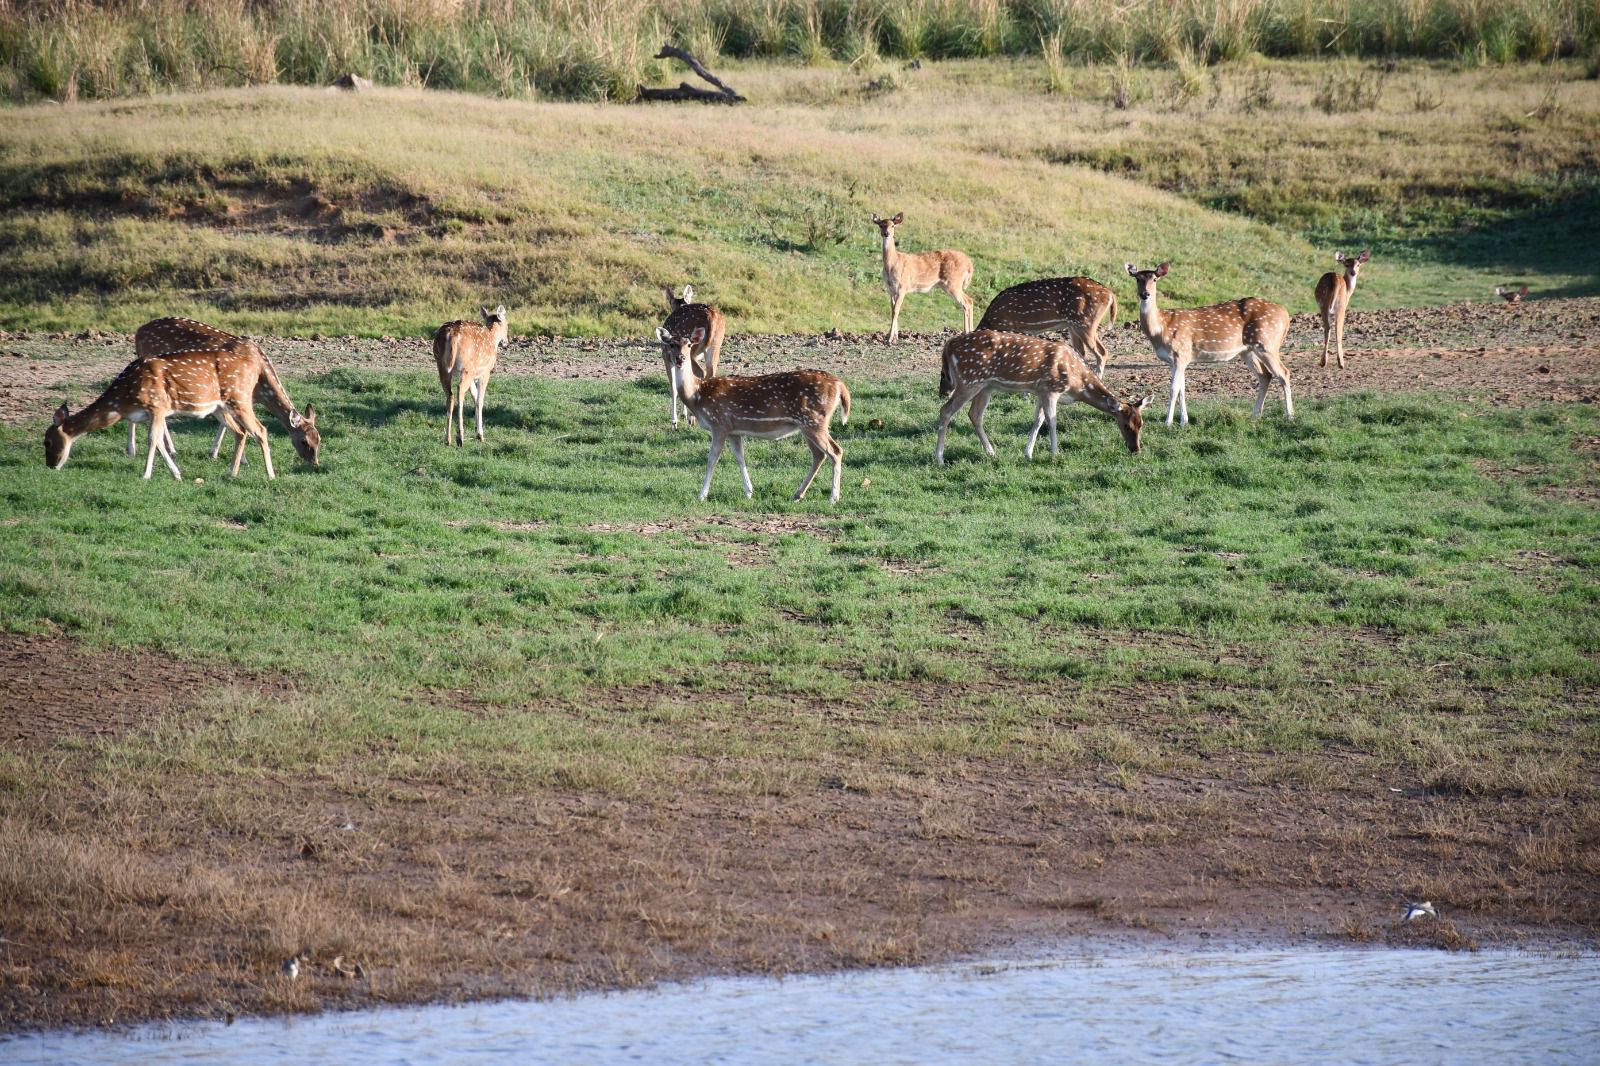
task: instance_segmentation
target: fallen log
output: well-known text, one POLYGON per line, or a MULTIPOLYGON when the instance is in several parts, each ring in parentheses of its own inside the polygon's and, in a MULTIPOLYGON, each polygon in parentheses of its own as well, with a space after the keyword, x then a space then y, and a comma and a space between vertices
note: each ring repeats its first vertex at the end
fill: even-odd
POLYGON ((715 92, 693 86, 683 81, 675 88, 648 88, 642 85, 637 86, 636 101, 692 101, 710 103, 732 104, 746 102, 746 98, 739 94, 706 69, 691 53, 665 42, 654 58, 659 59, 675 58, 687 64, 695 74, 717 88, 715 92))

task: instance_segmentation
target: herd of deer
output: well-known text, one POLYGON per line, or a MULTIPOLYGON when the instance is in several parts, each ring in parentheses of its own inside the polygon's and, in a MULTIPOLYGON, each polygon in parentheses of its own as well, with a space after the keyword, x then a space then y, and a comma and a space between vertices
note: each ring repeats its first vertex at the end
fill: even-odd
MULTIPOLYGON (((883 275, 892 311, 887 343, 895 344, 905 296, 942 289, 962 308, 964 330, 943 345, 940 394, 948 397, 938 416, 935 461, 942 463, 947 426, 964 405, 986 454, 996 454, 982 424, 989 399, 996 393, 1031 393, 1036 409, 1025 453, 1031 460, 1039 433, 1048 424, 1052 454, 1058 453, 1056 411, 1061 398, 1083 402, 1115 419, 1130 452, 1139 452, 1144 411, 1153 397, 1121 400, 1101 382, 1108 354, 1098 335, 1102 322, 1116 320, 1117 299, 1111 289, 1087 277, 1051 278, 1012 286, 996 296, 974 329, 971 258, 958 250, 900 253, 893 236, 904 215, 872 219, 882 238, 883 275), (1056 330, 1066 334, 1064 343, 1040 336, 1056 330)), ((136 424, 151 425, 144 477, 151 478, 157 454, 181 480, 166 422, 172 415, 213 416, 223 423, 211 455, 213 459, 230 431, 236 436, 231 471, 237 477, 250 437, 258 441, 268 479, 275 477, 265 427, 255 418, 254 403, 263 402, 283 424, 299 456, 315 466, 321 442, 312 405, 297 412, 267 356, 254 342, 189 319, 164 318, 143 325, 135 335, 136 357, 98 398, 74 415, 62 404, 44 438, 47 465, 63 467, 76 438, 124 419, 129 422, 128 454, 136 454, 136 424)), ((803 499, 825 459, 832 462, 831 501, 839 498, 843 451, 828 429, 836 409, 848 424, 851 396, 842 379, 823 371, 801 370, 755 376, 718 375, 726 318, 685 287, 681 297, 666 289, 670 315, 656 332, 669 380, 671 422, 676 428, 680 401, 693 421, 711 433, 711 451, 699 498, 706 499, 723 446, 732 448, 748 498, 754 494, 742 450, 745 437, 777 439, 802 434, 814 461, 793 499, 803 499)), ((1279 353, 1290 323, 1283 306, 1253 298, 1163 313, 1157 306, 1156 285, 1169 271, 1164 262, 1154 269, 1125 268, 1136 284, 1141 328, 1172 376, 1166 423, 1187 422, 1187 368, 1193 363, 1226 362, 1242 355, 1259 380, 1254 416, 1259 417, 1272 382, 1283 386, 1285 418, 1294 417, 1290 383, 1279 353)), ((508 333, 507 310, 481 308, 482 324, 458 320, 438 328, 432 346, 446 405, 446 444, 464 444, 466 398, 476 402, 476 439, 484 440, 483 410, 490 376, 508 333)), ((1343 323, 1367 251, 1355 256, 1335 255, 1344 272, 1324 274, 1315 289, 1324 331, 1323 367, 1332 346, 1343 368, 1343 323)))

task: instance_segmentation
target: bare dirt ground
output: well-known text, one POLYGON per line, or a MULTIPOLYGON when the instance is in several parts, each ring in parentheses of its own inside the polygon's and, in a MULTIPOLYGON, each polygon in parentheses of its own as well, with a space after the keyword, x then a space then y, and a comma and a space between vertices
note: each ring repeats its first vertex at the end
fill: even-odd
MULTIPOLYGON (((1297 401, 1357 390, 1437 392, 1450 398, 1498 405, 1546 401, 1589 402, 1600 400, 1600 298, 1382 311, 1351 311, 1346 327, 1347 368, 1320 368, 1321 328, 1314 314, 1295 317, 1286 350, 1297 401)), ((133 357, 131 335, 93 332, 80 334, 0 333, 0 422, 42 423, 63 397, 75 408, 85 402, 133 357)), ((925 375, 936 382, 940 348, 951 332, 906 335, 891 349, 879 335, 757 336, 730 335, 722 356, 725 373, 758 373, 804 366, 826 369, 850 379, 925 375)), ((513 336, 496 369, 498 374, 628 381, 650 373, 664 376, 657 344, 642 338, 589 339, 513 336)), ((292 377, 342 369, 433 371, 430 338, 262 338, 280 371, 292 377)), ((1168 377, 1134 322, 1125 320, 1103 332, 1112 359, 1105 380, 1125 395, 1153 391, 1164 402, 1168 377)), ((1230 364, 1191 371, 1191 398, 1209 395, 1254 396, 1254 378, 1242 365, 1230 364)))
MULTIPOLYGON (((77 734, 110 735, 151 718, 198 716, 214 686, 269 692, 283 683, 201 669, 159 655, 91 652, 61 637, 0 635, 1 718, 10 744, 53 753, 37 809, 0 819, 0 1030, 586 991, 724 973, 776 973, 924 962, 1072 940, 1084 947, 1121 943, 1170 948, 1247 943, 1392 943, 1460 949, 1483 944, 1594 945, 1600 933, 1600 814, 1580 798, 1416 788, 1351 751, 1296 758, 1235 753, 1203 757, 1180 773, 1060 771, 955 755, 909 773, 854 763, 821 764, 767 795, 725 795, 691 784, 631 796, 549 787, 503 791, 448 780, 322 775, 244 780, 162 768, 144 777, 103 773, 77 734), (1405 900, 1437 900, 1441 920, 1403 924, 1405 900), (291 983, 276 972, 283 958, 307 952, 305 975, 291 983)), ((595 693, 639 722, 683 720, 662 708, 697 696, 659 688, 595 693)), ((908 685, 902 695, 933 714, 954 715, 963 686, 908 685)), ((749 717, 872 713, 848 699, 756 708, 749 717)), ((1156 713, 1151 693, 1107 692, 1133 722, 1156 713)))
MULTIPOLYGON (((0 635, 0 734, 9 750, 50 754, 49 784, 0 782, 41 797, 36 808, 0 821, 0 1030, 614 988, 715 973, 796 971, 921 962, 1074 938, 1172 946, 1227 942, 1595 945, 1600 938, 1600 815, 1586 799, 1414 788, 1355 751, 1298 758, 1240 753, 1204 757, 1180 775, 1051 770, 953 755, 914 774, 839 763, 753 799, 692 786, 633 796, 544 787, 511 793, 444 780, 317 776, 287 781, 265 773, 250 787, 184 770, 112 775, 96 768, 95 738, 199 714, 220 689, 282 696, 294 679, 245 677, 159 655, 94 652, 58 636, 0 635), (1404 899, 1439 901, 1442 921, 1401 924, 1404 899), (277 974, 281 960, 308 949, 306 975, 292 984, 277 974), (334 955, 364 968, 360 978, 334 972, 334 955)), ((1316 368, 1321 331, 1297 318, 1290 364, 1299 401, 1351 389, 1404 390, 1502 404, 1600 400, 1600 299, 1351 315, 1347 370, 1316 368)), ((131 357, 129 337, 0 336, 0 419, 41 425, 64 390, 81 402, 131 357)), ((926 376, 932 394, 941 334, 886 348, 878 337, 730 338, 724 359, 735 372, 808 364, 862 377, 926 376)), ((518 338, 501 360, 503 373, 627 379, 661 372, 654 344, 518 338)), ((301 377, 343 367, 432 370, 426 339, 271 339, 268 347, 285 373, 301 377)), ((1132 327, 1110 330, 1113 387, 1165 394, 1166 375, 1132 327)), ((647 716, 693 693, 611 689, 594 697, 647 716)), ((1250 374, 1231 365, 1197 373, 1193 394, 1252 395, 1250 374)), ((907 685, 904 698, 953 716, 962 693, 907 685)), ((1135 722, 1151 713, 1151 693, 1109 693, 1135 722)), ((848 715, 863 708, 798 703, 764 712, 848 715)), ((1585 767, 1578 796, 1594 796, 1600 770, 1585 767)))

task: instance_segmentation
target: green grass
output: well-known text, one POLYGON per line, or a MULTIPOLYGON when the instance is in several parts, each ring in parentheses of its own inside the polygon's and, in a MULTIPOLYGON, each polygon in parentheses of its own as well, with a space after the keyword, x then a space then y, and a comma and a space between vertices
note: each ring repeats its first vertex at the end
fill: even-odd
POLYGON ((487 444, 446 451, 427 376, 339 371, 292 385, 325 413, 325 469, 313 472, 280 453, 280 480, 265 484, 257 462, 235 483, 202 454, 209 431, 193 422, 178 434, 186 481, 140 480, 115 431, 82 440, 64 471, 45 470, 34 434, 0 434, 0 625, 292 674, 305 688, 300 699, 211 706, 211 725, 170 724, 127 757, 297 771, 359 765, 427 776, 474 773, 625 788, 672 775, 669 754, 735 760, 734 777, 831 753, 907 763, 938 752, 1118 762, 1108 729, 1141 739, 1144 766, 1218 750, 1301 752, 1354 748, 1410 765, 1438 758, 1459 769, 1477 753, 1532 752, 1548 768, 1595 755, 1600 532, 1594 509, 1540 493, 1591 476, 1567 442, 1600 434, 1600 415, 1581 405, 1485 411, 1421 397, 1362 395, 1302 405, 1299 421, 1249 420, 1241 404, 1207 403, 1186 432, 1151 426, 1142 455, 1127 456, 1107 419, 1067 411, 1059 460, 1023 461, 1024 405, 1003 405, 989 423, 1002 457, 985 461, 966 425, 957 424, 943 469, 931 464, 933 400, 919 382, 857 383, 841 503, 786 503, 808 460, 795 442, 751 444, 755 500, 743 501, 731 459, 720 468, 708 503, 695 501, 708 438, 660 424, 662 379, 617 385, 497 379, 487 444), (1165 723, 1152 735, 1126 713, 1128 692, 1165 723), (783 533, 739 528, 775 515, 817 526, 783 533))
POLYGON ((1270 56, 1424 56, 1482 66, 1590 53, 1600 44, 1600 17, 1583 0, 1422 0, 1351 0, 1335 10, 1254 0, 1140 0, 1116 5, 1068 0, 742 0, 622 0, 597 7, 564 0, 513 0, 493 5, 440 4, 429 0, 369 0, 190 3, 174 0, 107 5, 70 0, 48 5, 9 5, 0 11, 0 97, 97 98, 250 83, 326 84, 350 70, 389 85, 575 99, 630 99, 636 83, 662 77, 663 67, 650 58, 662 40, 678 41, 709 61, 722 57, 787 57, 811 64, 872 62, 879 57, 950 59, 1046 53, 1103 60, 1117 57, 1196 64, 1270 56))
MULTIPOLYGON (((0 112, 0 326, 130 330, 152 317, 180 312, 252 333, 417 334, 486 300, 509 305, 515 333, 644 334, 663 316, 659 286, 693 281, 739 332, 883 330, 886 312, 872 212, 905 211, 902 249, 958 247, 974 257, 979 305, 1006 285, 1038 277, 1084 272, 1122 286, 1124 317, 1133 305, 1121 264, 1172 260, 1169 300, 1178 305, 1255 293, 1304 312, 1334 249, 1373 248, 1362 307, 1410 306, 1485 299, 1512 279, 1544 295, 1600 293, 1600 275, 1563 235, 1592 222, 1600 162, 1587 131, 1600 117, 1600 82, 1580 81, 1573 66, 1478 73, 1419 67, 1395 75, 1446 101, 1422 113, 1393 90, 1370 113, 1325 115, 1309 106, 1326 64, 1279 64, 1206 73, 1221 95, 1189 101, 1167 96, 1174 73, 1140 69, 1132 77, 1151 91, 1122 111, 1107 104, 1104 68, 1083 67, 1052 94, 1037 63, 975 60, 906 72, 899 90, 865 93, 866 72, 750 65, 739 80, 760 101, 742 109, 541 104, 402 90, 359 96, 280 88, 0 112), (1275 79, 1271 108, 1246 105, 1250 78, 1275 79), (1533 118, 1553 91, 1559 106, 1533 118)), ((947 300, 910 300, 905 329, 945 328, 956 319, 947 300)))

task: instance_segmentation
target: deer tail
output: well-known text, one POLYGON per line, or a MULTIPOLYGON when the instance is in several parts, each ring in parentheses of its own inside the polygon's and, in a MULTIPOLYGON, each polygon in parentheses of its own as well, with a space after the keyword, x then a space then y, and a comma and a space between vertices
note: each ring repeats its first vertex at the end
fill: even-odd
POLYGON ((851 396, 847 386, 841 380, 840 384, 841 416, 841 423, 848 426, 851 408, 851 396))
POLYGON ((1118 313, 1118 302, 1114 292, 1111 292, 1110 301, 1105 324, 1107 328, 1115 325, 1118 313))
POLYGON ((939 394, 941 398, 949 396, 953 390, 953 385, 948 345, 941 355, 941 374, 939 384, 939 394))

